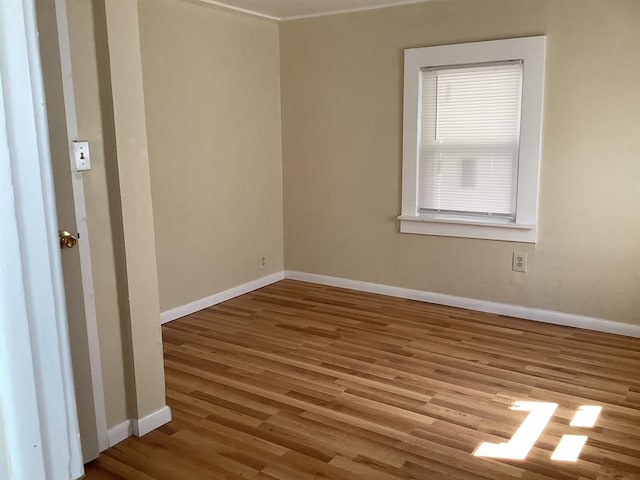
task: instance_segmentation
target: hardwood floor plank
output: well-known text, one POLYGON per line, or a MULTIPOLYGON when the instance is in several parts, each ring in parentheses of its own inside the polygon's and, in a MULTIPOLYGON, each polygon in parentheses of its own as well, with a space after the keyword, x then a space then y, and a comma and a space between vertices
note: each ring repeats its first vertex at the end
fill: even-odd
POLYGON ((130 438, 108 450, 87 467, 87 478, 98 480, 149 480, 153 479, 358 480, 640 480, 640 339, 629 338, 337 288, 285 280, 165 325, 163 331, 168 405, 173 409, 173 421, 142 438, 130 438), (509 409, 517 401, 558 403, 558 407, 524 461, 473 457, 473 453, 482 442, 507 443, 530 413, 509 409), (577 462, 552 461, 550 457, 564 434, 589 436, 577 462), (581 405, 599 405, 603 409, 593 429, 570 427, 573 416, 581 405))

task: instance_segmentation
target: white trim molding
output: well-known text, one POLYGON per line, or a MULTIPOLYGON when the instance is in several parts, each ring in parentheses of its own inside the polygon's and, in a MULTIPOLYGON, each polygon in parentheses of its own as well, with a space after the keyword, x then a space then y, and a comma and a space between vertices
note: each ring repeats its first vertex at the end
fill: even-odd
POLYGON ((280 271, 275 273, 231 288, 221 292, 172 309, 161 313, 161 325, 177 319, 207 308, 236 297, 253 291, 284 279, 284 272, 280 271))
POLYGON ((0 1, 0 221, 6 234, 0 235, 0 370, 0 427, 1 445, 0 476, 4 479, 78 478, 84 474, 76 406, 57 222, 41 59, 39 49, 35 2, 31 0, 0 1))
POLYGON ((319 17, 362 12, 411 5, 421 3, 427 3, 433 0, 391 0, 381 4, 359 7, 336 9, 332 9, 320 12, 306 14, 285 16, 278 19, 281 21, 288 21, 319 17))
POLYGON ((133 434, 138 437, 143 436, 152 431, 171 421, 172 417, 171 411, 168 406, 165 406, 139 419, 132 419, 131 422, 133 434))
POLYGON ((109 448, 119 443, 133 435, 141 437, 162 426, 171 421, 172 414, 169 406, 165 406, 139 419, 129 419, 115 426, 108 430, 108 444, 109 448))
POLYGON ((464 218, 450 219, 435 215, 431 216, 423 215, 401 215, 397 218, 400 222, 400 233, 431 235, 494 240, 524 243, 536 243, 537 237, 537 230, 536 225, 481 222, 472 220, 468 221, 464 218))
POLYGON ((266 19, 274 21, 278 21, 283 20, 279 17, 273 16, 253 10, 238 7, 226 2, 222 2, 214 0, 198 0, 202 3, 211 5, 237 12, 266 19))
POLYGON ((640 338, 640 325, 634 325, 581 315, 503 303, 482 300, 398 287, 355 280, 295 271, 285 271, 285 278, 319 284, 408 299, 495 314, 552 324, 621 335, 631 337, 640 338))
POLYGON ((530 243, 537 243, 538 198, 539 189, 546 49, 546 36, 538 36, 407 49, 404 53, 403 156, 402 177, 402 212, 399 217, 401 233, 459 237, 530 243), (454 215, 437 212, 428 213, 420 209, 421 157, 425 148, 431 148, 428 142, 422 138, 422 123, 425 116, 422 103, 424 69, 446 67, 457 68, 513 61, 518 59, 523 64, 519 137, 514 180, 514 218, 506 222, 495 218, 471 215, 454 215))
POLYGON ((127 419, 127 420, 117 425, 112 428, 108 429, 107 435, 108 439, 108 447, 110 448, 123 441, 129 437, 133 434, 132 423, 132 419, 127 419))
POLYGON ((208 4, 233 11, 270 20, 278 22, 304 19, 334 15, 360 12, 422 3, 426 3, 433 0, 392 0, 379 4, 361 7, 345 8, 332 8, 312 13, 305 14, 277 16, 251 9, 244 8, 233 5, 233 0, 226 1, 210 0, 199 0, 200 3, 208 4))

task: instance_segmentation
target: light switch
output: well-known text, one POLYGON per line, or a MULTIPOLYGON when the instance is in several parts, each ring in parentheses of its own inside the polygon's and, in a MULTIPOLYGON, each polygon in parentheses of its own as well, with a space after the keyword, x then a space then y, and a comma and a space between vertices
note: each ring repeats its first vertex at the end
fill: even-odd
POLYGON ((83 171, 90 170, 91 166, 89 146, 89 142, 85 141, 73 141, 75 165, 76 171, 83 171))

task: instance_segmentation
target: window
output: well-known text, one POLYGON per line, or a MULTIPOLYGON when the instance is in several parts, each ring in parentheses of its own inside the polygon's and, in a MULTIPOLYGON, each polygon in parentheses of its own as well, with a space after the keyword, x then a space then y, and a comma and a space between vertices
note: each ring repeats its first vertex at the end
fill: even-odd
POLYGON ((404 155, 403 166, 403 204, 400 219, 402 232, 536 243, 536 234, 544 72, 545 40, 543 36, 515 39, 413 49, 405 50, 404 155))

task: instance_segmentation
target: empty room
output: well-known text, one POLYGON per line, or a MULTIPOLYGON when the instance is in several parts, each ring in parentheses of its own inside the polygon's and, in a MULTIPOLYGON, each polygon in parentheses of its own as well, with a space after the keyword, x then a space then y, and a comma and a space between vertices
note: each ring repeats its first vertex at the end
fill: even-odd
POLYGON ((0 478, 19 480, 255 479, 260 480, 640 480, 640 0, 3 0, 0 9, 0 128, 3 235, 0 245, 0 478))

